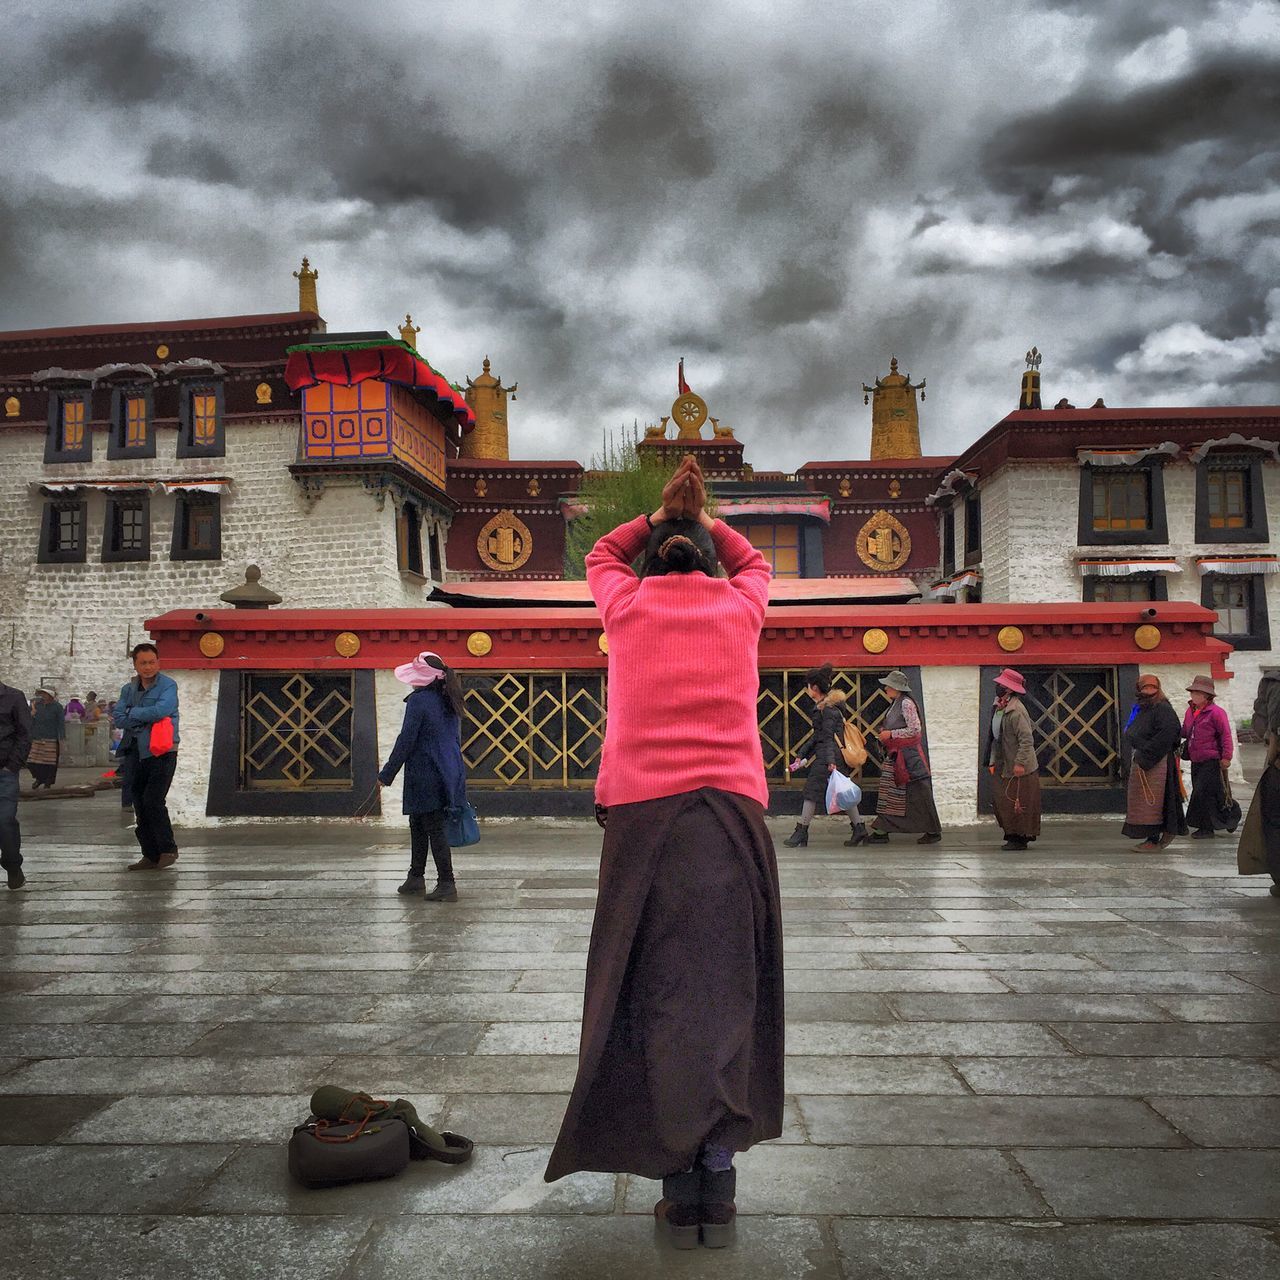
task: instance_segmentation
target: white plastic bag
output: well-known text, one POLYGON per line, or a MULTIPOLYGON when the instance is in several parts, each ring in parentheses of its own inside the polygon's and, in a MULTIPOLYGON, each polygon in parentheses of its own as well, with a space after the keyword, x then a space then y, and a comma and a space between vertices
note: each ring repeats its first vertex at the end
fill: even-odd
POLYGON ((828 815, 845 812, 857 806, 862 796, 861 788, 848 777, 837 769, 830 774, 826 793, 826 806, 828 815))

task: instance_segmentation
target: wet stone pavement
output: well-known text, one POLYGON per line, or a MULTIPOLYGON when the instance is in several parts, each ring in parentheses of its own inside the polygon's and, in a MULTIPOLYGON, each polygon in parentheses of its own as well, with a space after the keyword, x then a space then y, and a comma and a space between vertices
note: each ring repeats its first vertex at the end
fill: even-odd
POLYGON ((583 1174, 548 1187, 541 1177, 572 1079, 599 841, 595 825, 533 822, 486 826, 482 845, 457 855, 463 899, 453 906, 397 898, 406 855, 372 829, 296 824, 187 834, 174 872, 125 873, 134 849, 112 796, 22 805, 30 886, 0 900, 0 1136, 4 1194, 0 1276, 368 1278, 407 1275, 477 1278, 704 1276, 1089 1280, 1126 1276, 1273 1279, 1280 1271, 1280 901, 1234 874, 1233 841, 1179 842, 1163 855, 1133 854, 1114 820, 1060 823, 1028 854, 999 853, 991 829, 960 832, 927 851, 904 839, 873 850, 840 847, 847 828, 819 818, 808 850, 779 850, 787 942, 788 1094, 784 1136, 739 1158, 739 1241, 731 1254, 669 1252, 655 1243, 650 1213, 658 1186, 638 1178, 583 1174), (288 1181, 284 1144, 314 1085, 327 1080, 416 1101, 424 1115, 478 1143, 472 1165, 414 1164, 395 1181, 308 1192, 288 1181))

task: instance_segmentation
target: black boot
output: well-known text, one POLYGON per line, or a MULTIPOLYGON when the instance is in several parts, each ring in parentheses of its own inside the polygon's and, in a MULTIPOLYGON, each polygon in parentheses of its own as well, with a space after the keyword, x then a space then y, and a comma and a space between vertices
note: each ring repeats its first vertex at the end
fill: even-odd
POLYGON ((458 896, 456 885, 453 881, 446 882, 442 880, 437 882, 433 890, 424 894, 424 900, 430 902, 458 902, 458 896))
POLYGON ((784 846, 790 848, 807 847, 809 830, 807 825, 798 823, 790 837, 783 841, 784 846))
POLYGON ((665 1229, 671 1244, 678 1249, 693 1249, 698 1246, 703 1171, 695 1168, 686 1172, 665 1177, 662 1181, 663 1198, 654 1206, 655 1220, 660 1229, 665 1229))
POLYGON ((867 842, 870 838, 865 824, 861 823, 852 824, 851 837, 844 842, 844 847, 855 847, 867 842))
POLYGON ((411 869, 406 879, 397 889, 397 893, 403 895, 414 895, 423 893, 425 889, 425 880, 421 870, 416 873, 411 869))
POLYGON ((451 851, 448 847, 438 848, 433 838, 432 845, 432 857, 435 865, 437 880, 435 888, 424 896, 426 901, 435 901, 456 902, 458 898, 453 870, 451 851))
POLYGON ((709 1248, 725 1247, 733 1243, 735 1232, 736 1206, 736 1170, 731 1166, 727 1171, 713 1171, 702 1168, 701 1204, 702 1244, 709 1248))

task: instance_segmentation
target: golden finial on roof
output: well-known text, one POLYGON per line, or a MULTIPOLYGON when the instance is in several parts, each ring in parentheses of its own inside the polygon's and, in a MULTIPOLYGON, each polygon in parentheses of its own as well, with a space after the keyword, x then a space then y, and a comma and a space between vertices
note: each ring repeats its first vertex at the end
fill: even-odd
POLYGON ((912 383, 909 376, 899 372, 898 361, 895 355, 890 362, 890 371, 884 378, 875 378, 874 387, 863 383, 864 403, 873 403, 871 458, 915 458, 921 456, 916 392, 922 401, 925 397, 925 379, 916 385, 912 383))
POLYGON ((420 327, 413 324, 411 315, 406 313, 405 322, 399 326, 400 340, 416 350, 416 336, 420 331, 420 327))
POLYGON ((299 281, 299 311, 308 312, 319 315, 316 284, 318 277, 318 271, 311 268, 308 258, 303 256, 300 270, 292 272, 293 276, 299 281))

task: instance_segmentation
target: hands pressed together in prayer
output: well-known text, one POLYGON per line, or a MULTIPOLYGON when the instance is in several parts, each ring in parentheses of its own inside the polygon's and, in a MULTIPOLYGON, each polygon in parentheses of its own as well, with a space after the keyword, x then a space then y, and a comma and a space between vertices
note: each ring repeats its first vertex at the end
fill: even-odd
POLYGON ((705 527, 710 528, 713 522, 705 512, 706 496, 705 482, 699 465, 694 455, 686 454, 663 490, 662 505, 649 517, 654 524, 665 520, 686 519, 696 520, 705 527))

